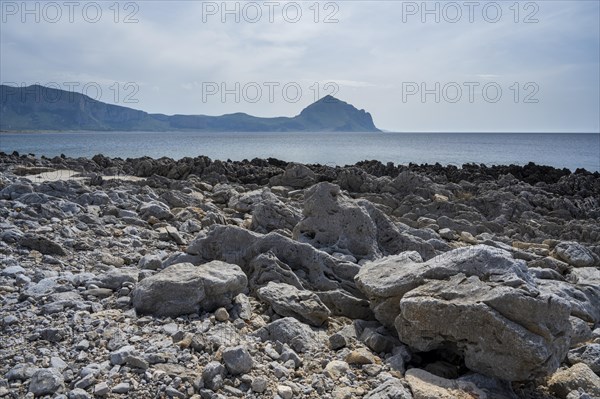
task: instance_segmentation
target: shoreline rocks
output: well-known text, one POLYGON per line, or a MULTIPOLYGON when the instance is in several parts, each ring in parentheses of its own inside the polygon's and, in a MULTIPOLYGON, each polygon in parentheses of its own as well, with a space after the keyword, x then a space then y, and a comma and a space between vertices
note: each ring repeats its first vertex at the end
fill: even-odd
POLYGON ((497 398, 581 398, 597 396, 600 325, 600 173, 572 172, 539 166, 487 166, 396 165, 367 160, 352 166, 301 165, 272 159, 235 162, 214 161, 204 157, 178 159, 53 158, 0 154, 0 386, 0 397, 113 398, 138 397, 197 398, 247 397, 366 398, 492 397, 497 398))

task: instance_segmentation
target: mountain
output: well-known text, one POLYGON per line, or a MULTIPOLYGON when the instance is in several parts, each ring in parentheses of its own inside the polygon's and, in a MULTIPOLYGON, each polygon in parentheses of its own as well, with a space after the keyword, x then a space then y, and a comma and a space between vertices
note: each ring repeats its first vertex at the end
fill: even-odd
POLYGON ((228 132, 232 131, 251 132, 277 131, 282 132, 320 131, 363 132, 378 132, 369 113, 331 96, 326 96, 307 107, 294 117, 261 118, 243 113, 237 113, 218 116, 196 115, 176 115, 150 114, 143 111, 101 102, 82 94, 36 85, 22 88, 0 85, 0 130, 9 131, 62 130, 131 131, 162 131, 183 130, 228 132))

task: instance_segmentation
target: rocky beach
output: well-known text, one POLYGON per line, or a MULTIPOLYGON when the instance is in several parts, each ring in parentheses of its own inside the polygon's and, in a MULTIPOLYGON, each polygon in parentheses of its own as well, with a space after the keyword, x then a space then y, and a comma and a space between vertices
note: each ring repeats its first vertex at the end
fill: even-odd
POLYGON ((220 161, 202 157, 175 160, 167 158, 52 158, 0 153, 0 398, 174 398, 493 399, 535 398, 586 399, 600 398, 600 174, 541 166, 427 165, 398 165, 367 161, 344 167, 289 163, 274 159, 220 161))

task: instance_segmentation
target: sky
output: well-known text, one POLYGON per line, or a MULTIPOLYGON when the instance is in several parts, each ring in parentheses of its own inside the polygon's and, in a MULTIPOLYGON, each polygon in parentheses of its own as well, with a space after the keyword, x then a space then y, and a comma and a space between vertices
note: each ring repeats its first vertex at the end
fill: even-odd
POLYGON ((14 85, 38 84, 80 92, 104 102, 140 109, 152 113, 221 115, 240 111, 259 116, 293 116, 319 98, 329 94, 370 112, 380 130, 407 132, 600 132, 600 2, 595 0, 543 1, 325 1, 127 1, 65 2, 0 0, 0 83, 14 85))

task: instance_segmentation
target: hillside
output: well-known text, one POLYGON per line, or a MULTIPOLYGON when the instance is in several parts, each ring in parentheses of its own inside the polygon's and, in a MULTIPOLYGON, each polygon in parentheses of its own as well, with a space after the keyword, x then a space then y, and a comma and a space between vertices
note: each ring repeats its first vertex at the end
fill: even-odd
POLYGON ((0 85, 0 130, 9 131, 66 130, 129 131, 169 131, 174 130, 267 132, 274 131, 288 132, 313 131, 378 132, 369 113, 331 96, 326 96, 302 110, 300 114, 292 118, 286 117, 263 118, 241 113, 236 113, 219 116, 195 115, 174 115, 152 114, 142 111, 101 102, 79 93, 65 91, 37 85, 22 88, 0 85))

